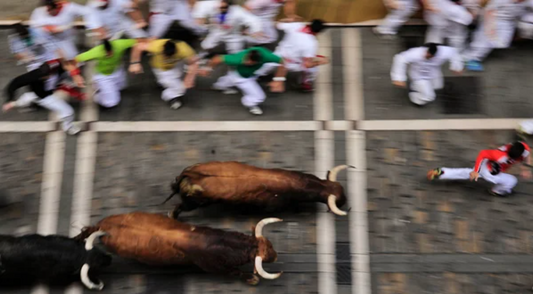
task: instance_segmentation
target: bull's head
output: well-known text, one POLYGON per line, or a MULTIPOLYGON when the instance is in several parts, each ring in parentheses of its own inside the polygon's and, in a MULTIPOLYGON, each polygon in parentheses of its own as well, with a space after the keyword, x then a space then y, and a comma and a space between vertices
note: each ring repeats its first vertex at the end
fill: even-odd
POLYGON ((94 241, 98 238, 107 234, 101 231, 96 231, 89 236, 86 241, 85 245, 85 249, 88 253, 88 258, 86 262, 82 267, 80 273, 80 277, 82 282, 88 289, 93 290, 102 290, 104 286, 102 281, 98 280, 96 284, 92 282, 89 276, 89 271, 91 267, 100 268, 111 264, 111 257, 94 247, 94 241))
POLYGON ((328 185, 328 194, 326 195, 327 199, 326 204, 327 202, 328 207, 334 214, 338 215, 343 216, 347 215, 347 212, 340 210, 339 207, 343 206, 346 202, 346 196, 343 188, 341 184, 337 182, 337 174, 341 171, 350 167, 346 165, 342 165, 335 167, 329 171, 327 175, 328 185))
POLYGON ((267 218, 262 220, 256 225, 255 232, 255 237, 258 242, 258 249, 255 258, 255 267, 254 271, 258 273, 262 277, 266 279, 276 279, 280 277, 282 273, 270 274, 264 270, 262 264, 263 262, 272 263, 277 260, 277 253, 274 249, 272 243, 262 235, 262 231, 265 225, 277 222, 281 222, 283 220, 276 218, 267 218))

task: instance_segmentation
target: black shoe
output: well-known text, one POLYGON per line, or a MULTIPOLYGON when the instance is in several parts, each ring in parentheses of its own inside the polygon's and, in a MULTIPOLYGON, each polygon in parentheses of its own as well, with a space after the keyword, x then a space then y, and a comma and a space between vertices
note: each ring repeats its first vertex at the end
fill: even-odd
POLYGON ((506 198, 512 195, 513 193, 513 191, 510 192, 512 193, 506 193, 502 194, 494 192, 491 188, 488 190, 491 195, 499 197, 506 198))
POLYGON ((176 110, 180 108, 183 104, 182 99, 181 100, 180 96, 169 101, 170 108, 174 110, 176 110))

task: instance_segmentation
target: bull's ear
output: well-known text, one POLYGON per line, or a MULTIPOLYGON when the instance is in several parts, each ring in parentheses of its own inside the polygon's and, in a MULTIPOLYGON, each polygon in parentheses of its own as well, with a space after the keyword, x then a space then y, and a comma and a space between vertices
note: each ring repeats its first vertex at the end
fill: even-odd
POLYGON ((326 175, 326 179, 329 180, 330 173, 329 169, 326 175))

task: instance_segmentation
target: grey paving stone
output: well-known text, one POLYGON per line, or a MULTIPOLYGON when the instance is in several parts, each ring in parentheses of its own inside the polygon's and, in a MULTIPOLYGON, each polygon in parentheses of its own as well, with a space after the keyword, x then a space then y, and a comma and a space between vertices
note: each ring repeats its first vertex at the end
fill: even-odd
POLYGON ((0 135, 2 139, 0 143, 0 194, 8 196, 7 206, 0 207, 0 234, 31 233, 36 233, 39 208, 42 176, 45 135, 32 133, 18 134, 9 134, 5 133, 0 135))

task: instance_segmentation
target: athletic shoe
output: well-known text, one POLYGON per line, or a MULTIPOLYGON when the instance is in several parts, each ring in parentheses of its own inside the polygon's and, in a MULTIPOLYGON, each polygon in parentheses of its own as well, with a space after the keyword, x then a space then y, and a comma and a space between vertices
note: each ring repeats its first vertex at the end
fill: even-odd
POLYGON ((488 190, 489 194, 490 194, 494 196, 501 197, 505 198, 509 196, 514 192, 512 190, 511 193, 505 193, 503 194, 497 193, 491 189, 488 190))
POLYGON ((171 109, 175 110, 179 109, 182 105, 182 103, 181 98, 175 98, 171 100, 170 99, 169 104, 171 109))
POLYGON ((72 125, 74 126, 72 126, 68 129, 66 130, 67 134, 73 136, 78 134, 81 130, 79 127, 72 125))
POLYGON ((380 32, 377 26, 372 29, 372 32, 379 38, 385 40, 393 40, 397 39, 397 36, 394 34, 385 34, 380 32))
POLYGON ((437 179, 443 174, 443 170, 442 172, 441 168, 435 168, 437 169, 430 170, 427 174, 427 176, 428 180, 432 180, 437 179))
POLYGON ((263 112, 260 107, 256 106, 254 106, 249 108, 249 112, 255 115, 262 115, 263 113, 263 112))
POLYGON ((470 71, 483 71, 484 69, 483 65, 478 61, 472 60, 471 60, 466 63, 466 68, 470 71))
POLYGON ((231 88, 224 88, 218 87, 215 85, 214 84, 211 88, 214 90, 218 91, 222 91, 223 94, 228 95, 236 94, 239 92, 235 89, 231 88))

